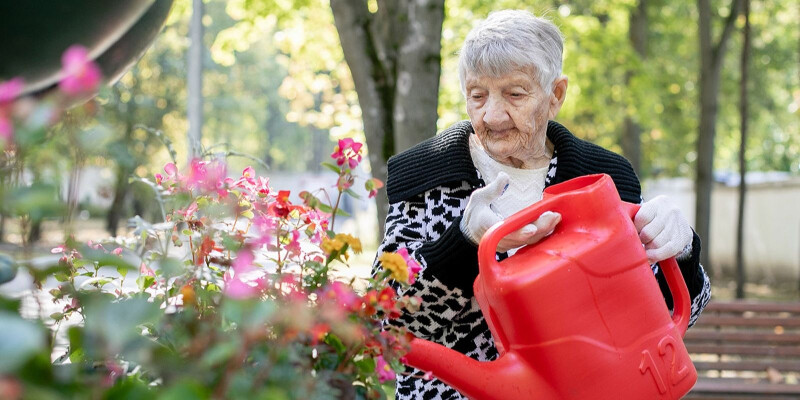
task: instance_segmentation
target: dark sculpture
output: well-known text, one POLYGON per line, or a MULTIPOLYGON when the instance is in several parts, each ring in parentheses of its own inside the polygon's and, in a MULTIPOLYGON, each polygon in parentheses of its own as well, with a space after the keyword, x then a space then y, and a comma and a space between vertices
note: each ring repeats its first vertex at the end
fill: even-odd
POLYGON ((160 31, 169 13, 173 0, 38 0, 34 1, 0 1, 0 82, 17 77, 23 78, 25 85, 21 95, 42 96, 55 89, 60 79, 61 55, 69 46, 78 44, 87 48, 92 59, 97 63, 102 71, 104 84, 112 84, 124 74, 141 56, 160 31))

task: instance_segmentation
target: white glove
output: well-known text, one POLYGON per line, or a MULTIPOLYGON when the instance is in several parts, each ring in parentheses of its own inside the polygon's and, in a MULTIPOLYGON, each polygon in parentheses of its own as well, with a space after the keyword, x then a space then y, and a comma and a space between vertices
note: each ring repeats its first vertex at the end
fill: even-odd
POLYGON ((640 240, 645 246, 647 257, 651 264, 680 254, 690 247, 693 237, 693 232, 687 221, 677 207, 662 195, 642 204, 634 219, 634 224, 639 234, 640 240))
MULTIPOLYGON (((488 185, 473 192, 464 211, 460 227, 465 236, 474 243, 478 244, 487 230, 504 218, 491 209, 491 203, 502 195, 509 181, 508 175, 501 171, 495 180, 488 185)), ((527 225, 503 238, 498 245, 497 252, 503 252, 537 242, 552 232, 561 219, 561 215, 554 212, 546 211, 533 223, 527 225)))

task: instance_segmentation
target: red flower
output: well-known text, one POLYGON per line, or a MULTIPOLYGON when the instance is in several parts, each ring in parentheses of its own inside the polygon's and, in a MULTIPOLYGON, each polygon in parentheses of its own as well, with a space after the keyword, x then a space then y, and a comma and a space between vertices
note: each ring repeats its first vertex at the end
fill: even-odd
POLYGON ((196 265, 202 265, 208 255, 213 251, 215 243, 210 237, 204 236, 200 246, 198 247, 196 260, 196 265))
POLYGON ((320 341, 324 339, 327 334, 330 330, 330 326, 326 323, 317 323, 311 328, 309 332, 311 339, 312 345, 317 345, 320 341))

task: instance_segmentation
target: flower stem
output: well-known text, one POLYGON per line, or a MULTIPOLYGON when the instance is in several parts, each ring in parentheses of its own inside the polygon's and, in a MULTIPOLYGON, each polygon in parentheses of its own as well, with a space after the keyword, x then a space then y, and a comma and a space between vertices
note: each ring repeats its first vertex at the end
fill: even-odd
POLYGON ((340 188, 339 191, 336 202, 332 210, 331 222, 330 223, 329 230, 333 230, 335 226, 335 219, 338 209, 343 193, 343 192, 340 188))

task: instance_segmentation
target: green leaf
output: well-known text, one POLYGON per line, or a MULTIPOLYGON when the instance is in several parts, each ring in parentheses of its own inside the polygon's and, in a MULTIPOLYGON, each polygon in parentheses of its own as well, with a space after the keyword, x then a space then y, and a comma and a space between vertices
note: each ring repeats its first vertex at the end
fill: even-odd
POLYGON ((56 321, 60 321, 64 316, 64 314, 60 312, 57 312, 50 314, 50 318, 56 321))
POLYGON ((58 189, 55 185, 46 184, 38 182, 30 186, 26 186, 16 187, 3 193, 2 200, 0 207, 8 213, 14 216, 28 216, 35 221, 41 220, 45 218, 58 217, 63 215, 66 210, 66 204, 59 200, 58 189))
POLYGON ((108 266, 127 269, 136 269, 137 267, 128 262, 125 258, 104 252, 106 251, 97 249, 93 249, 87 246, 82 246, 79 250, 83 256, 83 260, 96 262, 99 267, 108 266))
POLYGON ((83 346, 83 328, 78 326, 71 326, 67 332, 69 343, 69 347, 70 353, 69 357, 72 362, 77 362, 81 361, 84 357, 85 352, 83 346))
POLYGON ((328 205, 321 202, 320 202, 318 206, 318 209, 326 213, 332 213, 333 210, 331 206, 328 205))
POLYGON ((118 381, 114 386, 104 393, 103 398, 105 400, 115 400, 119 399, 130 400, 149 400, 154 398, 154 394, 147 385, 136 377, 125 377, 118 381))
POLYGON ((71 349, 70 351, 69 358, 71 362, 76 363, 83 361, 85 358, 85 351, 81 348, 77 349, 71 349))
POLYGON ((338 174, 342 173, 341 172, 341 169, 337 166, 333 164, 326 162, 322 162, 321 165, 329 169, 338 174))
POLYGON ((229 341, 216 344, 205 352, 200 362, 204 366, 208 368, 224 363, 238 351, 240 345, 235 341, 229 341))
POLYGON ((340 208, 337 208, 335 214, 339 216, 349 217, 351 215, 340 208))
POLYGON ((354 362, 359 371, 364 374, 370 374, 375 371, 376 365, 374 358, 370 357, 366 357, 354 362))
POLYGON ((108 346, 107 350, 112 354, 121 353, 123 349, 130 349, 130 345, 137 339, 141 339, 141 330, 140 325, 157 321, 163 314, 156 303, 150 302, 145 297, 136 297, 116 302, 106 297, 98 295, 91 295, 80 298, 84 307, 85 323, 85 332, 99 339, 108 346))
POLYGON ((147 275, 141 275, 137 278, 136 282, 139 289, 143 291, 152 286, 155 281, 155 277, 147 275))
POLYGON ((254 218, 254 214, 252 210, 247 210, 243 212, 242 211, 241 216, 248 219, 252 219, 254 218))
POLYGON ((69 280, 69 276, 66 273, 60 272, 54 274, 54 278, 58 281, 61 282, 65 282, 69 280))
POLYGON ((157 398, 160 400, 174 400, 197 399, 205 399, 209 398, 210 394, 205 386, 197 382, 189 380, 183 380, 185 381, 179 382, 168 388, 157 398))
POLYGON ((128 268, 118 267, 116 269, 117 271, 123 279, 126 277, 128 272, 128 268))
POLYGON ((165 258, 155 262, 154 265, 161 272, 163 277, 169 278, 181 275, 186 271, 181 260, 170 257, 165 258))
POLYGON ((45 349, 46 343, 46 339, 44 329, 33 322, 26 320, 15 314, 5 311, 0 311, 0 353, 0 374, 13 374, 15 370, 36 353, 45 349))
POLYGON ((21 304, 21 300, 17 299, 13 299, 4 297, 5 296, 0 295, 0 311, 7 311, 13 313, 18 313, 20 309, 21 304))
POLYGON ((333 333, 329 333, 325 338, 325 343, 329 345, 340 355, 344 355, 347 349, 341 340, 333 333))
POLYGON ((359 195, 355 192, 349 188, 348 188, 344 190, 344 192, 356 199, 361 199, 360 195, 359 195))

